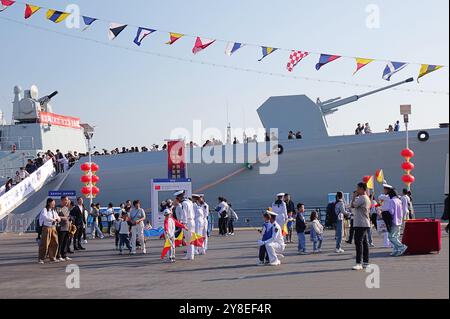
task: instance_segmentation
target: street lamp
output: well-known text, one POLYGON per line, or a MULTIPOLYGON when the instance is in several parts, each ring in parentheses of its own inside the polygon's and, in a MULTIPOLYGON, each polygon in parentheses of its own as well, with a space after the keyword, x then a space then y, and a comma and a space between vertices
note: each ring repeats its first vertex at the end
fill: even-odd
POLYGON ((403 115, 404 119, 404 122, 406 130, 406 148, 409 148, 409 126, 408 128, 409 120, 409 115, 413 114, 412 113, 412 106, 410 105, 401 105, 400 108, 400 114, 403 115))

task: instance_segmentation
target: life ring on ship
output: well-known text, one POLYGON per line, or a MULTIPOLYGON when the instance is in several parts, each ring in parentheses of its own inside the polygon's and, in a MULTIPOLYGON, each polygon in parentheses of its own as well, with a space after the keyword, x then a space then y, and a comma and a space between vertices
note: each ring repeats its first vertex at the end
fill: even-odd
POLYGON ((425 142, 429 140, 430 136, 428 132, 426 131, 420 131, 418 134, 418 140, 422 142, 425 142))
POLYGON ((273 150, 276 155, 280 155, 284 153, 284 148, 281 144, 277 144, 279 145, 274 146, 273 150))

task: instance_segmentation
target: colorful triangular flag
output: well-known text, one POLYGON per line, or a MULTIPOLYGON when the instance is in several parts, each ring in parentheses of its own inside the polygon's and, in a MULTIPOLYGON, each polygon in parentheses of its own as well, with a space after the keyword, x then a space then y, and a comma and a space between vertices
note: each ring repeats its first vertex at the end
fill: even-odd
POLYGON ((320 63, 316 64, 316 70, 320 70, 323 66, 340 58, 341 56, 336 55, 322 54, 320 56, 319 62, 320 63))
POLYGON ((134 43, 139 46, 141 46, 142 42, 145 38, 146 37, 156 31, 157 30, 147 28, 139 27, 137 31, 137 34, 135 40, 134 38, 134 43))
POLYGON ((98 20, 98 19, 86 16, 82 16, 83 21, 85 25, 85 27, 81 30, 83 31, 87 30, 94 22, 98 20))
POLYGON ((393 75, 400 71, 407 66, 407 63, 399 62, 389 62, 384 70, 383 75, 383 79, 389 81, 393 75))
POLYGON ((229 42, 226 48, 225 53, 226 55, 230 56, 238 50, 244 46, 244 44, 235 42, 229 42))
POLYGON ((282 232, 282 236, 284 237, 288 235, 288 230, 287 223, 283 225, 282 232))
POLYGON ((385 183, 384 174, 383 170, 382 169, 378 169, 380 170, 377 170, 376 175, 377 182, 381 184, 385 183))
POLYGON ((1 0, 0 7, 0 12, 2 12, 15 3, 15 1, 9 0, 1 0))
POLYGON ((170 250, 171 248, 171 244, 169 239, 166 239, 165 242, 161 255, 161 259, 165 259, 164 258, 170 250))
POLYGON ((184 235, 183 231, 181 231, 177 238, 175 240, 175 247, 179 247, 183 246, 183 241, 184 235))
POLYGON ((309 55, 309 53, 304 51, 297 51, 293 50, 290 55, 288 64, 287 65, 287 70, 290 72, 294 71, 293 70, 302 59, 309 55))
POLYGON ((170 41, 166 42, 166 44, 171 45, 175 43, 177 41, 184 36, 183 34, 175 33, 169 33, 170 39, 170 41))
POLYGON ((264 47, 260 47, 262 48, 262 54, 263 54, 262 58, 258 60, 260 62, 265 58, 277 50, 278 50, 278 48, 266 47, 262 46, 264 47))
POLYGON ((418 82, 420 78, 424 77, 424 76, 440 69, 444 67, 443 66, 437 65, 422 64, 419 75, 417 80, 418 82))
POLYGON ((35 13, 41 9, 41 7, 28 4, 26 4, 25 11, 25 13, 24 18, 27 19, 29 18, 35 13))
POLYGON ((109 29, 109 39, 112 40, 113 40, 128 26, 125 24, 111 23, 109 29))
POLYGON ((195 44, 192 50, 193 54, 196 54, 205 49, 215 42, 217 40, 208 39, 197 37, 196 40, 195 44))
POLYGON ((47 19, 55 23, 59 23, 65 20, 70 14, 71 13, 68 13, 51 9, 49 9, 46 15, 47 19))
POLYGON ((373 176, 370 176, 370 178, 367 182, 367 188, 373 190, 374 188, 374 181, 373 176))
POLYGON ((368 65, 369 64, 374 61, 374 59, 356 58, 357 68, 353 74, 354 75, 360 70, 364 67, 368 65))
POLYGON ((190 242, 190 245, 192 245, 196 247, 203 247, 204 241, 205 238, 202 236, 196 233, 193 233, 192 238, 190 242))

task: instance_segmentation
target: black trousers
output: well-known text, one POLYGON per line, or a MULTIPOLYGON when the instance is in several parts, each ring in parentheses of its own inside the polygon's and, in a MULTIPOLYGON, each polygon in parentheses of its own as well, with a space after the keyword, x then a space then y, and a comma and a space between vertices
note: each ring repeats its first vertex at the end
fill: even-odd
POLYGON ((371 217, 371 222, 374 226, 376 230, 378 230, 377 226, 378 214, 372 214, 371 217))
POLYGON ((268 264, 269 260, 269 257, 267 253, 266 246, 264 245, 262 246, 260 246, 259 253, 259 260, 262 262, 266 261, 268 264))
POLYGON ((230 218, 228 224, 228 232, 230 233, 234 233, 234 220, 230 218))
POLYGON ((228 218, 224 218, 223 217, 219 218, 219 233, 220 235, 224 235, 227 234, 228 218))
POLYGON ((386 225, 387 230, 390 234, 392 227, 392 215, 387 211, 383 211, 382 214, 382 218, 386 225))
POLYGON ((364 263, 368 264, 369 262, 369 249, 368 236, 368 232, 370 228, 358 227, 354 227, 355 238, 356 254, 356 263, 361 265, 361 261, 364 263))
POLYGON ((77 230, 74 236, 73 243, 74 250, 75 249, 79 249, 82 247, 81 242, 83 235, 84 229, 83 225, 77 225, 77 230))
POLYGON ((350 243, 352 243, 354 236, 354 221, 355 220, 351 219, 350 224, 350 229, 348 241, 350 243))
POLYGON ((68 231, 59 231, 58 234, 58 249, 57 258, 66 258, 68 249, 69 239, 68 231))

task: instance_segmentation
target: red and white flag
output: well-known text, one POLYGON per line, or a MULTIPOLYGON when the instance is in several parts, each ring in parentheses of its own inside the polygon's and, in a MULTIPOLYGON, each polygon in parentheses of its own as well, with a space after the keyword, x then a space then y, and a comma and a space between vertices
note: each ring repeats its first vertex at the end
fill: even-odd
POLYGON ((0 12, 4 11, 5 10, 9 7, 13 5, 15 2, 16 1, 8 0, 1 0, 0 5, 0 12))
POLYGON ((296 65, 304 58, 309 55, 309 52, 301 51, 297 51, 293 50, 290 55, 288 64, 287 65, 287 70, 290 72, 292 72, 296 65))
POLYGON ((197 37, 194 48, 192 50, 193 54, 196 54, 201 51, 205 49, 216 41, 217 40, 208 39, 197 37))

